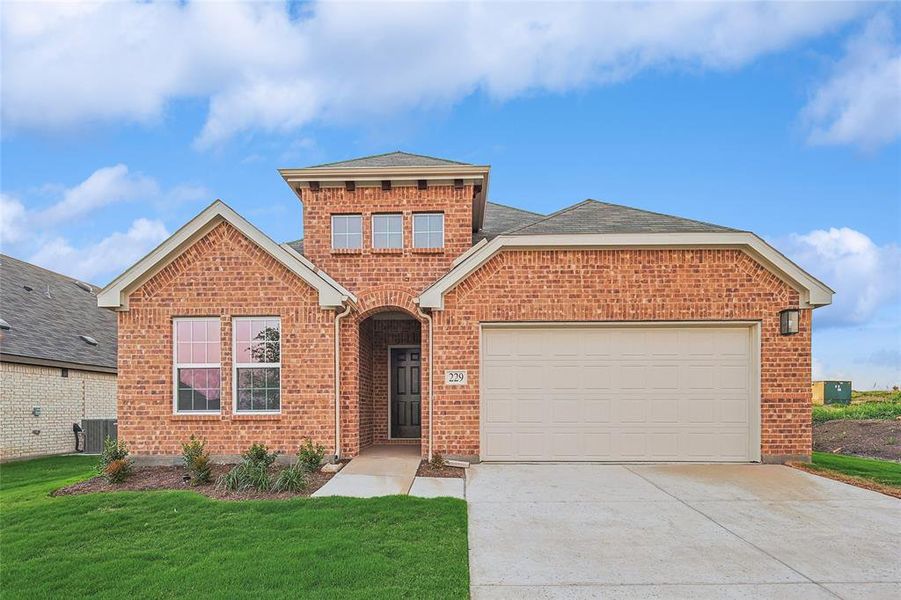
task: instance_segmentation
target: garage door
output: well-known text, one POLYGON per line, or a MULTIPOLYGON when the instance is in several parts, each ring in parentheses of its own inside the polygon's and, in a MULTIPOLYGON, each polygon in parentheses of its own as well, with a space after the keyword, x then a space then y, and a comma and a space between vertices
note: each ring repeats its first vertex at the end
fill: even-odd
POLYGON ((481 435, 482 460, 506 461, 746 461, 759 459, 759 413, 754 379, 757 351, 753 348, 751 327, 550 327, 485 327, 482 334, 481 435))

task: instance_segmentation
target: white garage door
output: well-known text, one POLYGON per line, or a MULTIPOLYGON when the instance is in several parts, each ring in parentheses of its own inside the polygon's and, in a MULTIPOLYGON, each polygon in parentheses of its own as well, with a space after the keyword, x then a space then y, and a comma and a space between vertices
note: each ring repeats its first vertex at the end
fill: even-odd
POLYGON ((501 461, 747 461, 759 459, 759 414, 755 378, 756 351, 750 326, 596 327, 484 327, 482 336, 481 439, 482 459, 501 461))

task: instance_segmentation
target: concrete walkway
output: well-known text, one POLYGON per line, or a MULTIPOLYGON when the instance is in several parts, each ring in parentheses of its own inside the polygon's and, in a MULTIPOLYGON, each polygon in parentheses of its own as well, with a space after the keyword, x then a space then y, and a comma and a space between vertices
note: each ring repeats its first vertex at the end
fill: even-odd
POLYGON ((380 445, 366 448, 358 456, 354 458, 320 489, 313 493, 313 497, 336 496, 344 496, 364 498, 409 493, 420 462, 420 449, 418 445, 380 445))
POLYGON ((684 598, 694 600, 721 598, 901 598, 901 501, 873 492, 777 465, 658 465, 628 466, 573 464, 513 465, 484 464, 471 466, 467 483, 471 582, 473 598, 684 598))

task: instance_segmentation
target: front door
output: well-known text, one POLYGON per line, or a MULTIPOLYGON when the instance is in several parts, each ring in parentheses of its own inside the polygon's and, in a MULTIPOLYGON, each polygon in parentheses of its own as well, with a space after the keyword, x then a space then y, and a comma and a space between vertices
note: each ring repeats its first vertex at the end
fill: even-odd
POLYGON ((421 400, 420 383, 421 360, 419 347, 391 348, 390 400, 391 428, 390 437, 395 438, 419 438, 421 434, 420 415, 420 404, 421 400))

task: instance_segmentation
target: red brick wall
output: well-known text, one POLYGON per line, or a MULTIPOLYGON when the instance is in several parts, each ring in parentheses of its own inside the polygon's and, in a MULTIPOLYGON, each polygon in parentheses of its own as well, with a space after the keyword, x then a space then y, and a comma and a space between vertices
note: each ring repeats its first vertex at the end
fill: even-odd
POLYGON ((311 261, 356 294, 387 285, 417 293, 449 269, 452 261, 472 245, 472 205, 473 187, 469 185, 459 189, 449 186, 432 186, 420 191, 414 186, 398 187, 385 191, 378 187, 359 187, 353 192, 340 188, 322 188, 318 191, 303 190, 304 253, 311 261), (443 250, 413 249, 412 216, 414 212, 444 212, 445 245, 443 250), (363 248, 357 251, 349 250, 331 251, 331 214, 361 213, 363 218, 363 248), (399 250, 391 249, 372 249, 371 215, 375 213, 402 213, 404 222, 404 248, 399 250))
MULTIPOLYGON (((802 311, 799 335, 779 335, 779 310, 798 305, 798 293, 739 250, 563 250, 555 251, 508 251, 497 255, 445 297, 445 309, 434 314, 435 348, 435 451, 451 455, 479 455, 479 323, 486 321, 583 321, 752 320, 761 322, 761 362, 762 454, 766 457, 811 454, 810 392, 810 310, 802 311), (440 374, 446 369, 468 369, 470 385, 446 387, 440 374)), ((422 420, 427 423, 426 408, 422 420)))
POLYGON ((205 438, 211 454, 238 454, 254 442, 264 442, 277 451, 294 454, 306 435, 325 446, 330 453, 334 448, 333 353, 334 312, 319 309, 317 292, 226 223, 217 226, 172 263, 129 296, 129 311, 119 312, 118 393, 119 434, 136 455, 179 455, 181 443, 194 433, 205 438), (282 332, 281 416, 234 416, 232 409, 231 317, 243 315, 280 316, 282 332), (183 316, 214 316, 221 321, 221 363, 222 369, 221 414, 197 416, 173 415, 172 318, 183 316))

